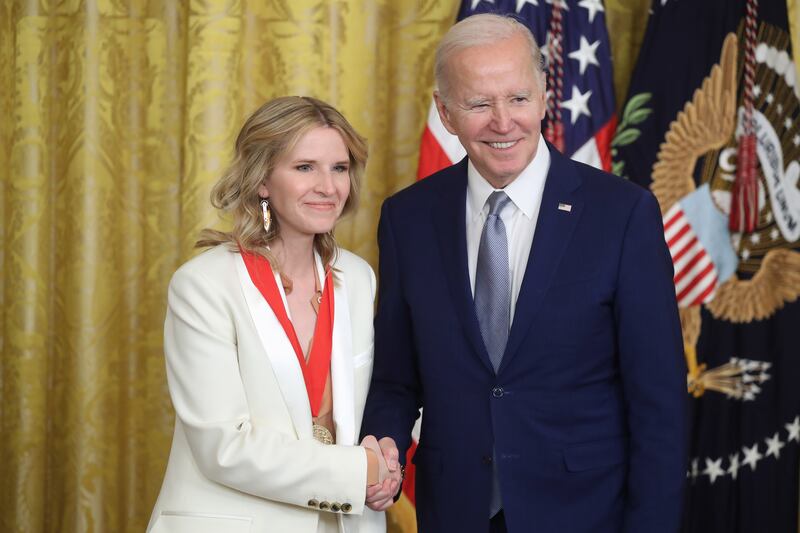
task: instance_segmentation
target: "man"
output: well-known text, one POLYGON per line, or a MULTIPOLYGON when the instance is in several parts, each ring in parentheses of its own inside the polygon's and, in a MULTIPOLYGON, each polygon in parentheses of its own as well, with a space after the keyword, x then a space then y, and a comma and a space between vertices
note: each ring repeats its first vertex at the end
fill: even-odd
POLYGON ((417 520, 421 532, 675 532, 679 524, 686 464, 685 371, 671 260, 665 243, 658 204, 651 193, 621 179, 565 158, 541 138, 540 123, 545 113, 545 86, 539 51, 530 32, 515 20, 497 15, 476 15, 454 25, 437 49, 435 101, 444 126, 459 138, 468 153, 467 158, 389 198, 383 206, 379 230, 380 260, 379 300, 375 324, 375 364, 362 432, 378 436, 388 451, 394 442, 404 458, 418 409, 424 407, 421 436, 415 456, 417 520))

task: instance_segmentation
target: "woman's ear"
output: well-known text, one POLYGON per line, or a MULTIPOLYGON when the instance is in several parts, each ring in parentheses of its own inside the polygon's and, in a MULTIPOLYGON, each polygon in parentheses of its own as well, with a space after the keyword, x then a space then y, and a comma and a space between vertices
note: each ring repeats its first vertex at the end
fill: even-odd
POLYGON ((263 183, 259 186, 258 191, 259 197, 264 198, 268 198, 269 196, 269 191, 267 186, 266 183, 263 183))

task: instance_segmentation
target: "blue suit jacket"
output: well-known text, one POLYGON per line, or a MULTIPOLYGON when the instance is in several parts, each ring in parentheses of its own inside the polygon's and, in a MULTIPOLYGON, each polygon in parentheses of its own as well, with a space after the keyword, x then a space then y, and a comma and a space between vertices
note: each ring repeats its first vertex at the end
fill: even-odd
POLYGON ((481 338, 468 277, 465 225, 467 178, 466 159, 392 196, 383 205, 379 228, 380 262, 379 298, 375 326, 375 366, 361 433, 394 437, 404 457, 419 407, 424 407, 420 441, 415 457, 418 524, 421 532, 485 532, 488 527, 491 461, 494 446, 506 520, 510 532, 675 532, 679 525, 686 471, 686 374, 671 262, 665 242, 658 204, 650 192, 619 178, 565 158, 551 147, 551 162, 531 250, 502 364, 495 375, 481 338), (559 210, 559 203, 571 205, 571 211, 559 210))

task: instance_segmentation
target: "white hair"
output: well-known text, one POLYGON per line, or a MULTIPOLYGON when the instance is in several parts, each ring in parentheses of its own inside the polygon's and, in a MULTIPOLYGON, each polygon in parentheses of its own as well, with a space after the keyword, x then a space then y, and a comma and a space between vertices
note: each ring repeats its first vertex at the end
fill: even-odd
POLYGON ((446 102, 450 89, 447 78, 446 68, 449 60, 456 53, 467 48, 495 43, 519 35, 526 39, 530 49, 532 66, 544 91, 545 79, 543 68, 543 60, 541 52, 532 33, 527 27, 511 16, 487 13, 467 17, 450 28, 441 41, 436 49, 434 70, 436 86, 440 97, 446 102))

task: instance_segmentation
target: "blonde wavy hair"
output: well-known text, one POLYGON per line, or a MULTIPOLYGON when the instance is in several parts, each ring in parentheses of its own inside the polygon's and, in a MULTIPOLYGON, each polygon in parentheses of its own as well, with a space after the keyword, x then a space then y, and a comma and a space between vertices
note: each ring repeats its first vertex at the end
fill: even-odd
MULTIPOLYGON (((211 202, 213 206, 232 217, 233 228, 229 233, 207 228, 203 230, 195 247, 206 247, 225 244, 264 256, 276 267, 269 245, 280 238, 280 221, 273 215, 270 233, 264 231, 258 189, 271 174, 280 158, 291 151, 304 134, 317 127, 331 127, 339 132, 349 153, 349 170, 350 184, 349 195, 342 210, 342 216, 355 211, 368 153, 366 142, 334 107, 315 98, 304 96, 288 96, 274 99, 261 106, 246 120, 236 140, 233 161, 211 191, 211 202)), ((324 265, 332 265, 336 260, 337 246, 332 232, 315 235, 314 245, 324 265)))

